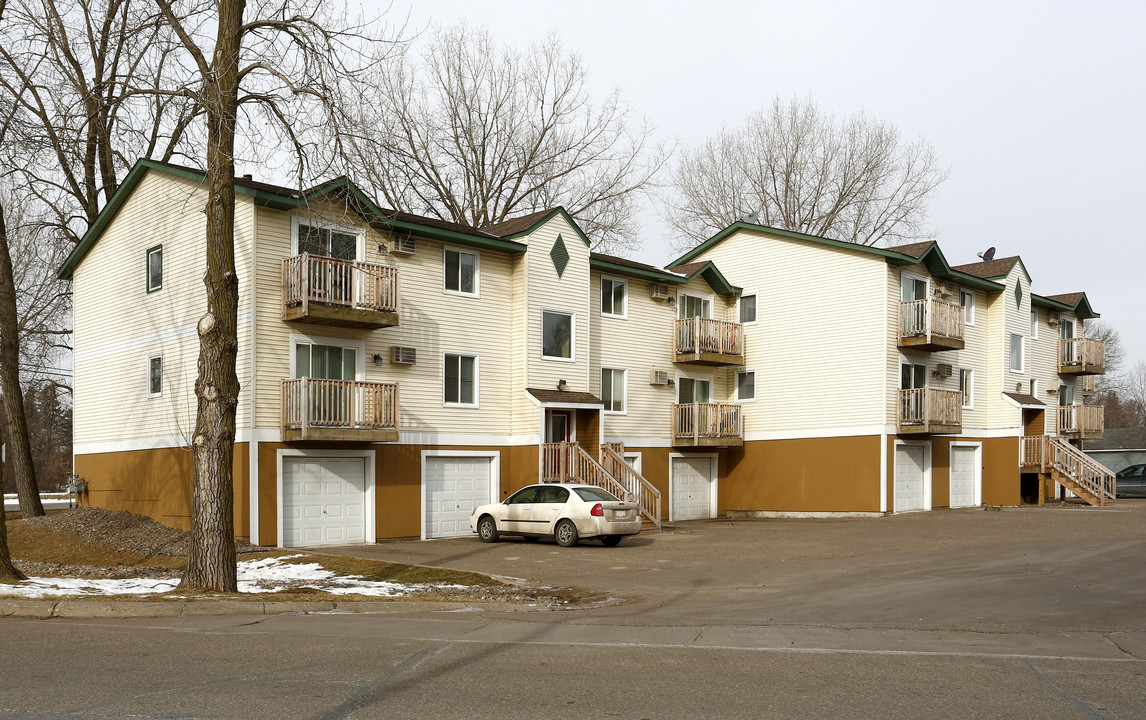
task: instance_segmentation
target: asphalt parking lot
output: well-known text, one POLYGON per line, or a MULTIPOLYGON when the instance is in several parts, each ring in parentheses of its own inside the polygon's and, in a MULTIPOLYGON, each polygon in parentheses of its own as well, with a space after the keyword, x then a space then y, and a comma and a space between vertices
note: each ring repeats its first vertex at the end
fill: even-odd
POLYGON ((1128 500, 1109 508, 1032 508, 944 511, 878 518, 815 520, 705 521, 627 540, 615 549, 591 541, 572 549, 515 540, 483 545, 476 538, 398 542, 335 549, 346 554, 488 572, 546 584, 573 585, 610 601, 564 611, 495 606, 381 613, 98 620, 0 620, 0 667, 11 668, 0 688, 0 717, 83 718, 467 718, 490 715, 515 718, 880 717, 959 718, 1143 718, 1146 706, 1146 501, 1128 500))

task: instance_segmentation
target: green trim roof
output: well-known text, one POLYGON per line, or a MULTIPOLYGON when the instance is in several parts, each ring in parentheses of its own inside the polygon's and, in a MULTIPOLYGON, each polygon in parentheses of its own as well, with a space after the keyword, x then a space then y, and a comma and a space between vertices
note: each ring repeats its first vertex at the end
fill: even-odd
POLYGON ((1084 320, 1102 317, 1099 313, 1095 312, 1084 292, 1065 296, 1057 296, 1051 297, 1043 296, 1032 293, 1031 298, 1032 305, 1043 308, 1063 312, 1072 312, 1079 318, 1084 320), (1074 303, 1064 302, 1064 299, 1074 300, 1074 303))
POLYGON ((498 235, 506 239, 511 239, 527 235, 531 233, 557 215, 562 215, 587 248, 591 246, 590 240, 573 218, 563 207, 558 206, 547 211, 543 211, 526 216, 483 228, 484 231, 498 235), (497 230, 503 227, 507 227, 511 230, 504 235, 497 230))
POLYGON ((742 288, 732 285, 711 261, 697 263, 677 271, 670 268, 666 270, 624 259, 595 253, 590 254, 590 267, 606 273, 648 280, 669 285, 685 285, 700 275, 716 293, 723 295, 740 295, 742 288))

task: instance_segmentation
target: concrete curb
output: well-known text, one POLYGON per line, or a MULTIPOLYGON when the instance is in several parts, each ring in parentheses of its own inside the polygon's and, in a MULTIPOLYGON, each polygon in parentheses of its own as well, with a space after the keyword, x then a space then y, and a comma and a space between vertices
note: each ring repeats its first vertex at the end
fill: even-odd
POLYGON ((239 615, 275 615, 293 613, 404 613, 434 611, 455 611, 469 609, 503 610, 526 609, 530 607, 505 602, 415 601, 296 601, 212 600, 158 602, 154 601, 52 600, 0 599, 0 618, 10 617, 32 619, 73 618, 157 618, 239 615))

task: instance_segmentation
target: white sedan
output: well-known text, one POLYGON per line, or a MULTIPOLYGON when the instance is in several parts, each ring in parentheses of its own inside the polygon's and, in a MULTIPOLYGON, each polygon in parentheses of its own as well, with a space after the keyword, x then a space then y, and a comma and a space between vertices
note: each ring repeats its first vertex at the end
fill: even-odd
POLYGON ((471 516, 470 526, 483 542, 496 542, 500 535, 518 535, 530 540, 551 536, 562 547, 572 547, 582 538, 598 537, 605 546, 616 546, 624 536, 639 534, 643 529, 638 504, 620 500, 605 490, 591 485, 554 483, 527 486, 500 503, 483 505, 476 508, 471 516))

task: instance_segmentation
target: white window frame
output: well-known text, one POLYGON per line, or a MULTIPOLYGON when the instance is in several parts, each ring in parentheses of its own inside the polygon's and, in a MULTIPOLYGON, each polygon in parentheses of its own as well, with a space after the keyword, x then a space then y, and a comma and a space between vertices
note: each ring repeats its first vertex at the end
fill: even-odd
POLYGON ((162 397, 163 392, 164 378, 163 354, 162 352, 151 354, 147 356, 146 371, 146 397, 151 398, 155 398, 162 397), (152 392, 151 387, 151 370, 152 360, 159 359, 160 383, 159 392, 152 392))
POLYGON ((976 301, 975 292, 971 290, 960 289, 960 302, 962 303, 964 294, 968 299, 968 305, 963 305, 964 311, 964 318, 965 326, 975 326, 975 313, 976 301))
POLYGON ((759 296, 757 292, 744 292, 737 298, 736 309, 736 321, 743 325, 755 325, 759 320, 759 314, 760 310, 759 301, 759 296), (744 298, 750 296, 755 299, 754 318, 752 321, 743 321, 741 318, 741 303, 744 298))
POLYGON ((626 450, 622 453, 622 457, 625 461, 628 464, 639 473, 643 475, 642 467, 643 461, 643 453, 640 451, 632 451, 626 450), (635 462, 629 462, 630 459, 635 459, 635 462))
POLYGON ((604 399, 604 382, 603 373, 607 370, 613 373, 618 372, 622 372, 622 395, 621 400, 622 410, 603 409, 602 412, 607 415, 628 415, 628 399, 627 395, 628 387, 628 369, 626 368, 611 366, 602 366, 600 369, 601 394, 602 402, 604 399))
POLYGON ((908 280, 915 281, 923 281, 925 285, 924 301, 932 297, 932 284, 929 276, 906 270, 901 270, 900 297, 900 302, 909 302, 902 300, 903 288, 908 280))
POLYGON ((1027 348, 1026 336, 1016 333, 1010 333, 1008 336, 1008 346, 1007 350, 1008 364, 1008 368, 1011 373, 1016 373, 1021 374, 1025 373, 1027 348), (1020 366, 1017 370, 1012 365, 1011 359, 1012 343, 1015 337, 1020 338, 1020 366))
POLYGON ((446 350, 442 352, 441 369, 442 407, 453 408, 480 408, 480 357, 477 353, 446 350), (474 358, 474 403, 454 402, 445 401, 446 363, 448 356, 467 357, 474 358))
POLYGON ((1031 340, 1038 340, 1038 333, 1039 315, 1038 310, 1032 307, 1031 310, 1031 340))
MULTIPOLYGON (((442 266, 443 294, 463 297, 480 298, 480 281, 481 273, 480 269, 481 259, 480 252, 475 249, 444 244, 442 252, 442 266), (474 289, 473 293, 447 289, 446 282, 446 255, 449 252, 474 256, 474 289)), ((459 260, 459 272, 460 274, 460 258, 459 260)), ((459 289, 461 284, 459 275, 459 289)))
POLYGON ((356 349, 355 375, 355 381, 365 381, 366 341, 362 340, 305 334, 301 333, 291 333, 290 338, 289 371, 291 379, 296 377, 296 346, 301 343, 312 345, 316 344, 356 349))
POLYGON ((291 255, 296 256, 300 254, 298 248, 299 226, 301 224, 339 232, 344 234, 356 236, 356 262, 363 262, 365 258, 365 232, 358 228, 320 219, 302 216, 292 215, 291 220, 291 255))
POLYGON ((733 383, 733 395, 737 403, 744 403, 755 402, 757 394, 756 376, 756 372, 754 368, 739 368, 734 372, 733 383), (739 376, 743 374, 751 374, 753 377, 753 396, 749 398, 742 398, 739 393, 740 391, 739 376))
POLYGON ((897 390, 916 389, 925 389, 930 387, 930 373, 926 362, 919 362, 904 355, 900 355, 900 373, 897 390), (924 370, 924 384, 922 387, 908 388, 902 388, 902 370, 904 365, 912 367, 912 376, 914 381, 914 366, 921 366, 924 370))
POLYGON ((717 402, 715 398, 716 386, 714 373, 709 373, 678 370, 675 375, 674 404, 688 404, 679 402, 679 390, 681 378, 685 378, 709 382, 710 392, 710 396, 709 403, 717 402))
POLYGON ((602 290, 601 286, 604 282, 608 281, 615 284, 621 284, 624 288, 624 312, 620 313, 610 312, 605 312, 603 305, 603 296, 601 299, 602 305, 600 309, 601 316, 617 319, 627 319, 629 306, 629 285, 627 280, 619 277, 602 274, 598 286, 598 292, 602 290))
POLYGON ((577 325, 576 312, 568 310, 556 308, 543 307, 541 310, 541 315, 539 319, 540 341, 540 349, 541 359, 548 361, 571 363, 576 363, 576 345, 577 325), (570 330, 571 334, 570 343, 570 357, 566 358, 557 356, 550 356, 545 354, 544 341, 544 318, 547 313, 565 315, 570 317, 570 330))
POLYGON ((147 249, 146 254, 146 292, 151 293, 162 289, 163 285, 163 244, 158 244, 147 249), (156 252, 159 256, 159 274, 160 276, 158 285, 152 286, 151 281, 151 258, 156 252))
POLYGON ((677 318, 682 320, 680 313, 683 309, 683 299, 686 297, 691 297, 707 301, 710 314, 708 319, 712 319, 712 316, 715 309, 715 294, 708 294, 700 292, 682 290, 678 290, 676 299, 677 307, 677 318))
POLYGON ((1028 384, 1029 394, 1033 397, 1038 398, 1038 380, 1035 378, 1030 378, 1028 384))
POLYGON ((961 400, 961 409, 974 409, 975 389, 974 385, 975 373, 973 368, 959 368, 960 376, 960 380, 963 372, 967 373, 967 380, 966 387, 968 391, 964 397, 969 401, 962 405, 962 397, 961 400))

